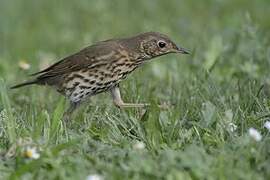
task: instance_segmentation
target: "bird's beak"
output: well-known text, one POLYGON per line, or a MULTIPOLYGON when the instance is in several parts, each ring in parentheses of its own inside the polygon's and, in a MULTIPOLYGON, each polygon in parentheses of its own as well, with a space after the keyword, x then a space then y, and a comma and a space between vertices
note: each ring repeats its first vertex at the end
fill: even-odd
POLYGON ((187 50, 181 47, 177 47, 176 52, 178 53, 185 54, 189 54, 191 53, 187 50))

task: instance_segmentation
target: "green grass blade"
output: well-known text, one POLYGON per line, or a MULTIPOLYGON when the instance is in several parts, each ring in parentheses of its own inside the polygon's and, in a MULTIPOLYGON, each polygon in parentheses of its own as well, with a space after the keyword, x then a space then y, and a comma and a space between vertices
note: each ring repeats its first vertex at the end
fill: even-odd
POLYGON ((16 129, 16 123, 15 118, 13 114, 11 105, 10 100, 8 94, 9 94, 7 89, 6 84, 3 79, 0 79, 0 85, 1 103, 0 105, 3 107, 0 107, 1 108, 7 112, 7 117, 3 119, 6 121, 4 122, 6 126, 7 130, 6 130, 9 141, 11 143, 15 142, 16 138, 16 132, 15 127, 16 129))

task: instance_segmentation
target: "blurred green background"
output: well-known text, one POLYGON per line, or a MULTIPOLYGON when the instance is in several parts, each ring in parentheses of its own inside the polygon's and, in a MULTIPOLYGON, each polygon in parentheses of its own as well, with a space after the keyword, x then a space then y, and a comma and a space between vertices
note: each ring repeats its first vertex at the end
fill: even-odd
MULTIPOLYGON (((267 52, 267 42, 269 39, 269 22, 267 16, 267 12, 269 12, 269 2, 266 0, 262 0, 250 2, 243 0, 232 1, 218 0, 194 1, 172 1, 168 2, 158 1, 90 1, 84 0, 67 2, 65 1, 8 1, 2 0, 0 9, 1 35, 1 76, 6 76, 14 79, 18 74, 14 77, 14 73, 7 73, 12 65, 22 59, 27 61, 33 65, 31 71, 36 71, 42 57, 46 59, 46 55, 50 55, 49 59, 54 62, 86 46, 98 41, 115 37, 124 37, 148 31, 159 31, 167 34, 183 46, 192 50, 194 55, 193 62, 189 62, 196 66, 203 66, 207 69, 215 63, 216 58, 219 58, 217 68, 222 65, 218 71, 225 71, 226 77, 237 71, 241 71, 239 65, 247 66, 247 71, 255 71, 255 75, 261 72, 249 62, 255 51, 259 51, 263 53, 267 52), (240 54, 233 54, 238 49, 240 54), (255 38, 260 38, 257 42, 255 38)), ((264 58, 259 58, 265 64, 264 58)), ((160 64, 165 62, 158 61, 160 64)), ((182 65, 187 62, 181 62, 182 65)), ((13 67, 14 70, 19 67, 13 67)))
POLYGON ((90 173, 96 173, 107 179, 270 179, 270 161, 269 132, 263 126, 270 115, 269 87, 270 83, 269 73, 270 61, 270 23, 269 18, 270 0, 249 1, 245 0, 147 0, 117 0, 100 1, 86 0, 67 1, 63 0, 0 0, 0 88, 1 92, 0 107, 0 179, 14 178, 25 179, 85 179, 90 173), (148 31, 157 31, 165 34, 193 53, 189 56, 168 55, 157 59, 134 72, 122 85, 124 99, 133 102, 150 102, 154 105, 141 116, 140 110, 127 110, 121 111, 112 106, 110 97, 104 94, 82 107, 77 116, 66 128, 61 122, 61 114, 64 110, 66 102, 55 92, 49 88, 31 87, 10 91, 8 87, 28 79, 27 75, 37 71, 95 42, 112 38, 125 37, 148 31), (37 160, 26 160, 19 151, 26 146, 25 139, 30 139, 30 144, 41 149, 41 158, 37 160), (263 140, 257 143, 248 137, 248 130, 251 126, 262 132, 263 140), (163 102, 176 105, 167 111, 159 110, 155 105, 163 102), (133 146, 138 140, 146 145, 145 149, 137 151, 133 146), (232 133, 228 127, 231 122, 237 126, 237 130, 232 133), (6 156, 12 146, 16 149, 12 156, 6 156))

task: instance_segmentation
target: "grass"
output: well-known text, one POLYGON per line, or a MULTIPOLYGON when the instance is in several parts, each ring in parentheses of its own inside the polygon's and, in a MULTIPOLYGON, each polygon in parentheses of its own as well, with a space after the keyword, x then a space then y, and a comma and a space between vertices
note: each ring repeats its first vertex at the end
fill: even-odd
POLYGON ((228 0, 152 1, 94 1, 80 0, 69 2, 62 0, 33 1, 3 0, 0 4, 0 126, 0 179, 85 179, 90 174, 99 174, 107 179, 270 179, 270 136, 268 130, 263 127, 270 115, 270 78, 269 74, 270 60, 270 22, 266 14, 270 11, 269 0, 259 0, 247 2, 243 0, 228 0), (37 71, 46 64, 50 64, 94 42, 114 37, 127 36, 146 31, 157 31, 165 33, 184 47, 193 51, 191 56, 168 55, 154 60, 135 72, 121 84, 122 93, 126 101, 135 102, 151 102, 152 106, 144 111, 137 109, 120 110, 114 107, 108 94, 102 94, 92 98, 89 103, 80 108, 76 118, 66 126, 61 121, 61 116, 66 106, 66 101, 50 88, 30 87, 12 91, 7 88, 28 78, 27 74, 37 71), (41 155, 39 159, 31 160, 24 157, 21 153, 27 145, 37 147, 41 155), (255 127, 262 135, 262 141, 256 142, 248 134, 249 127, 255 127), (167 110, 160 110, 156 105, 163 102, 167 102, 175 105, 167 110), (18 65, 19 61, 24 61, 32 65, 29 70, 21 70, 18 65), (144 150, 133 147, 138 141, 145 144, 144 150), (234 123, 238 128, 231 133, 229 123, 234 123))

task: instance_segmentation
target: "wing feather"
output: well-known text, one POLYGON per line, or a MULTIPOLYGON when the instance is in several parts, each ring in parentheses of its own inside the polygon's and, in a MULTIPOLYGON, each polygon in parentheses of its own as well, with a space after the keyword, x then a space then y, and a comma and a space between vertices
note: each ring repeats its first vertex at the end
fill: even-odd
POLYGON ((98 57, 105 56, 113 51, 114 47, 112 43, 108 42, 104 43, 101 43, 87 47, 79 52, 69 56, 65 58, 45 69, 39 72, 32 74, 33 76, 35 75, 39 75, 36 80, 43 80, 47 78, 59 76, 76 71, 89 67, 91 67, 92 68, 101 64, 108 63, 107 61, 111 60, 114 58, 107 58, 103 59, 98 57))

